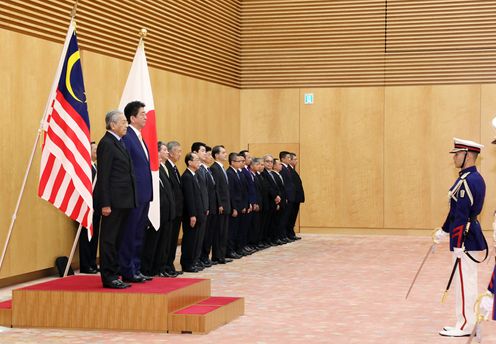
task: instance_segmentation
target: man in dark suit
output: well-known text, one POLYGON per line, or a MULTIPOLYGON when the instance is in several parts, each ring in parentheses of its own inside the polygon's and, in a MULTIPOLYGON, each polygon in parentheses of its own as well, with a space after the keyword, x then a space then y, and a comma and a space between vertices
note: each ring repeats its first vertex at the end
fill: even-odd
POLYGON ((97 168, 97 181, 95 191, 96 203, 102 214, 100 239, 100 256, 101 278, 104 287, 119 289, 131 286, 119 279, 119 271, 118 248, 123 227, 128 217, 130 210, 137 206, 137 200, 136 187, 133 167, 131 159, 121 139, 126 134, 128 123, 123 113, 117 110, 107 113, 105 120, 107 132, 100 141, 97 151, 99 162, 97 168))
POLYGON ((238 213, 238 226, 236 236, 236 245, 235 252, 240 256, 246 256, 253 253, 253 249, 247 247, 248 241, 249 224, 251 219, 252 206, 250 202, 249 193, 250 193, 249 186, 249 182, 247 177, 243 172, 245 164, 245 159, 243 155, 238 154, 238 160, 239 160, 237 172, 238 178, 240 182, 240 194, 242 211, 238 213))
POLYGON ((277 159, 274 159, 273 168, 271 173, 276 183, 278 191, 281 201, 278 206, 275 216, 275 235, 276 243, 281 244, 285 244, 290 242, 286 237, 287 222, 288 202, 285 185, 286 181, 281 173, 283 167, 281 162, 277 159))
POLYGON ((262 221, 261 217, 263 185, 262 178, 259 174, 262 167, 261 158, 252 158, 249 168, 250 178, 253 182, 254 186, 254 192, 255 194, 253 206, 252 217, 250 225, 250 230, 248 238, 251 246, 257 249, 265 248, 261 241, 262 221))
MULTIPOLYGON (((289 169, 293 178, 292 177, 295 187, 295 199, 294 208, 291 215, 289 219, 290 229, 293 229, 293 235, 294 233, 294 228, 299 211, 300 207, 300 204, 305 202, 305 196, 301 178, 296 170, 296 166, 298 162, 297 156, 295 153, 291 153, 291 160, 289 160, 289 169)), ((299 240, 302 238, 295 235, 291 239, 299 240)))
POLYGON ((280 193, 280 191, 274 176, 272 172, 274 162, 274 158, 270 155, 266 155, 263 157, 264 161, 264 170, 262 171, 262 175, 264 179, 268 189, 269 212, 265 224, 265 229, 264 229, 266 241, 272 246, 284 244, 277 238, 277 227, 276 218, 278 210, 281 208, 281 203, 282 199, 280 193))
POLYGON ((209 208, 207 219, 206 229, 204 239, 202 244, 200 260, 205 267, 210 267, 218 262, 213 262, 209 259, 212 248, 214 234, 217 230, 216 221, 219 207, 217 197, 217 189, 214 177, 208 166, 213 163, 212 148, 206 145, 206 160, 200 165, 200 170, 204 169, 206 177, 209 208))
MULTIPOLYGON (((82 228, 79 240, 80 273, 95 274, 99 271, 96 263, 96 259, 99 235, 99 226, 101 214, 94 201, 93 203, 94 212, 93 215, 93 234, 90 241, 88 238, 88 233, 86 228, 82 228)), ((97 144, 93 141, 91 143, 92 177, 93 182, 94 184, 97 171, 96 165, 97 153, 97 144)))
POLYGON ((212 155, 215 160, 211 166, 210 169, 215 182, 217 195, 218 211, 215 222, 216 228, 213 238, 212 251, 212 262, 222 264, 223 264, 233 261, 226 257, 228 225, 229 217, 232 211, 229 189, 228 178, 223 166, 223 162, 227 161, 227 153, 223 145, 219 145, 212 148, 212 155))
POLYGON ((246 206, 243 201, 242 189, 243 185, 238 171, 241 166, 242 157, 239 156, 238 153, 230 153, 228 158, 230 167, 226 171, 228 178, 232 213, 229 219, 227 252, 226 257, 236 259, 243 257, 236 252, 239 245, 239 239, 238 235, 239 227, 239 218, 241 214, 246 212, 246 206))
MULTIPOLYGON (((202 142, 194 142, 191 147, 191 152, 196 153, 200 161, 199 167, 194 177, 197 178, 200 189, 201 194, 204 208, 206 212, 207 218, 209 214, 209 200, 207 180, 207 169, 204 165, 206 162, 207 155, 206 148, 206 144, 202 142)), ((201 223, 198 229, 198 239, 196 243, 195 252, 195 258, 194 265, 196 269, 200 271, 207 267, 211 266, 211 264, 204 264, 200 259, 202 249, 207 225, 207 219, 201 223)))
POLYGON ((145 230, 149 225, 148 214, 150 203, 153 197, 151 169, 150 170, 149 152, 147 147, 141 136, 141 130, 146 125, 147 117, 145 109, 145 104, 139 101, 133 101, 126 105, 124 113, 130 125, 126 134, 122 139, 131 157, 136 179, 136 185, 138 197, 138 206, 131 210, 125 226, 121 243, 119 250, 119 258, 121 273, 124 281, 129 282, 138 283, 153 279, 141 273, 141 258, 143 242, 145 230))
POLYGON ((245 255, 254 253, 256 249, 253 244, 254 229, 254 208, 256 204, 256 191, 255 180, 250 170, 252 159, 250 152, 247 150, 243 150, 238 154, 242 157, 243 162, 240 171, 244 178, 247 202, 248 206, 246 213, 240 219, 240 228, 242 228, 242 235, 240 236, 241 244, 241 253, 245 255))
POLYGON ((294 212, 296 211, 296 207, 295 186, 289 164, 291 159, 290 153, 286 151, 281 151, 279 154, 280 164, 281 162, 281 169, 280 173, 284 180, 284 187, 286 195, 288 202, 284 216, 285 216, 284 223, 285 229, 282 233, 282 240, 286 241, 291 242, 295 240, 294 223, 291 224, 290 221, 294 216, 294 212))
POLYGON ((166 267, 166 272, 170 275, 178 275, 183 273, 175 270, 174 262, 176 255, 179 234, 181 225, 183 209, 183 203, 184 203, 181 184, 181 177, 178 169, 176 165, 179 162, 182 155, 182 149, 180 143, 176 141, 169 141, 167 144, 167 148, 169 153, 169 157, 165 164, 169 174, 172 185, 172 189, 175 201, 175 216, 172 220, 172 226, 170 244, 166 267))
POLYGON ((185 163, 187 167, 182 176, 181 181, 184 199, 183 218, 183 234, 181 248, 181 256, 180 263, 184 272, 198 272, 199 270, 195 267, 196 251, 199 231, 206 219, 207 212, 201 191, 199 180, 196 176, 200 164, 200 160, 197 154, 193 153, 187 153, 185 157, 185 163))
POLYGON ((146 229, 142 260, 142 270, 144 274, 152 276, 167 277, 176 277, 176 274, 169 274, 166 269, 168 254, 170 247, 170 240, 172 228, 172 219, 175 218, 175 201, 170 176, 165 164, 169 156, 166 144, 160 140, 158 143, 158 151, 160 164, 159 169, 160 214, 160 227, 157 231, 151 225, 146 229))

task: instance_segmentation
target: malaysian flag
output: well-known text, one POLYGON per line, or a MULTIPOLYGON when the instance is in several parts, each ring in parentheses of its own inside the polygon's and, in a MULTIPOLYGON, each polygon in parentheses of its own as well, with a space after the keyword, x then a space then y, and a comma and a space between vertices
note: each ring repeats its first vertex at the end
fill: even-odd
POLYGON ((47 104, 43 118, 44 140, 42 151, 38 196, 52 204, 72 219, 78 222, 84 227, 88 229, 88 235, 90 239, 93 231, 92 222, 93 208, 92 185, 90 126, 78 46, 75 30, 75 22, 71 20, 56 75, 47 104))

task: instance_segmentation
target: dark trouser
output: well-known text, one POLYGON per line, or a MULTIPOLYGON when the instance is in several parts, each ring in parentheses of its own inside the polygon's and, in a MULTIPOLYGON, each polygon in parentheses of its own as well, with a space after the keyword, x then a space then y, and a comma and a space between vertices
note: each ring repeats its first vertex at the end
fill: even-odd
POLYGON ((229 218, 228 227, 228 231, 227 252, 229 254, 235 252, 238 247, 238 234, 240 222, 239 217, 240 219, 240 214, 238 211, 238 216, 234 217, 230 216, 229 218))
POLYGON ((226 214, 219 214, 214 216, 214 221, 215 231, 213 235, 212 256, 213 260, 225 259, 226 256, 228 236, 228 227, 229 219, 230 215, 226 214))
POLYGON ((174 266, 174 262, 176 255, 178 240, 181 224, 182 217, 177 217, 173 219, 171 228, 170 245, 169 247, 167 260, 166 267, 168 271, 176 271, 174 266))
POLYGON ((239 224, 237 236, 237 242, 236 251, 237 251, 245 247, 248 243, 248 234, 250 230, 251 223, 252 217, 252 213, 250 212, 251 213, 240 214, 239 219, 239 224))
POLYGON ((142 261, 142 272, 146 275, 153 276, 165 271, 170 245, 170 241, 172 225, 172 220, 161 221, 161 226, 157 232, 151 225, 145 230, 145 236, 143 248, 142 261))
POLYGON ((199 228, 202 226, 202 219, 197 217, 197 221, 194 227, 190 227, 190 218, 186 216, 183 220, 183 234, 181 248, 181 254, 180 263, 183 268, 190 268, 194 266, 195 260, 195 250, 197 245, 199 228))
POLYGON ((92 237, 90 241, 88 239, 88 230, 83 227, 80 234, 79 243, 80 270, 87 270, 91 268, 97 269, 96 259, 98 244, 99 236, 100 218, 101 214, 95 211, 93 217, 93 233, 92 237))
POLYGON ((252 212, 251 215, 251 220, 249 228, 248 237, 248 243, 252 245, 256 245, 260 243, 261 241, 260 236, 261 238, 261 214, 258 210, 258 212, 252 212))
POLYGON ((260 241, 267 242, 271 241, 270 232, 269 230, 271 222, 271 218, 273 217, 273 211, 272 211, 268 209, 267 210, 263 210, 261 213, 261 230, 259 238, 260 241))
POLYGON ((209 259, 210 252, 212 248, 214 235, 217 230, 217 226, 216 222, 217 218, 217 215, 211 214, 207 217, 206 225, 206 229, 201 251, 200 260, 204 261, 209 259))
POLYGON ((130 278, 140 272, 143 241, 145 230, 149 223, 148 217, 149 201, 131 210, 123 229, 121 244, 119 250, 119 259, 120 271, 123 277, 130 278))
POLYGON ((271 237, 272 241, 280 239, 286 236, 287 216, 287 209, 285 208, 281 208, 274 214, 273 221, 272 229, 272 233, 271 237))
POLYGON ((295 232, 294 229, 299 211, 300 205, 300 203, 293 202, 289 202, 291 203, 288 203, 288 210, 289 208, 288 215, 288 224, 286 234, 289 238, 293 238, 295 236, 295 232))
POLYGON ((129 213, 131 209, 126 209, 112 208, 111 214, 108 216, 102 216, 101 224, 100 243, 100 260, 101 278, 103 283, 109 283, 113 280, 118 279, 119 275, 119 259, 118 252, 122 234, 122 228, 127 220, 129 213))
POLYGON ((201 254, 207 226, 206 216, 204 221, 203 220, 197 228, 198 233, 197 234, 197 239, 196 244, 194 250, 194 264, 197 264, 200 259, 201 254))

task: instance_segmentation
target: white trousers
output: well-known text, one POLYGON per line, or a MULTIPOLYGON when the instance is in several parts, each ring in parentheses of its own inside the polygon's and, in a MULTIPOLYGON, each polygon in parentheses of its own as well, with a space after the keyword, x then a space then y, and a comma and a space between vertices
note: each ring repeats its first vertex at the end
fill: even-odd
MULTIPOLYGON (((467 332, 471 332, 476 322, 476 317, 474 309, 474 305, 478 295, 477 291, 478 271, 477 263, 473 262, 465 253, 461 259, 458 267, 454 274, 453 281, 455 287, 456 307, 456 317, 457 321, 455 327, 456 328, 467 332)), ((478 251, 468 251, 472 256, 477 257, 478 251)), ((455 262, 456 258, 453 253, 453 265, 455 262)))

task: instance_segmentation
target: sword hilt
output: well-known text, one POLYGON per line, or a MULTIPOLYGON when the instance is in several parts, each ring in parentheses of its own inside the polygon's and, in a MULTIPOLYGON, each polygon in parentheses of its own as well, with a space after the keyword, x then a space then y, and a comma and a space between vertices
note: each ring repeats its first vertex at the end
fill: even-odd
POLYGON ((443 294, 441 299, 441 303, 442 303, 444 304, 446 299, 448 295, 448 290, 445 290, 443 294))

